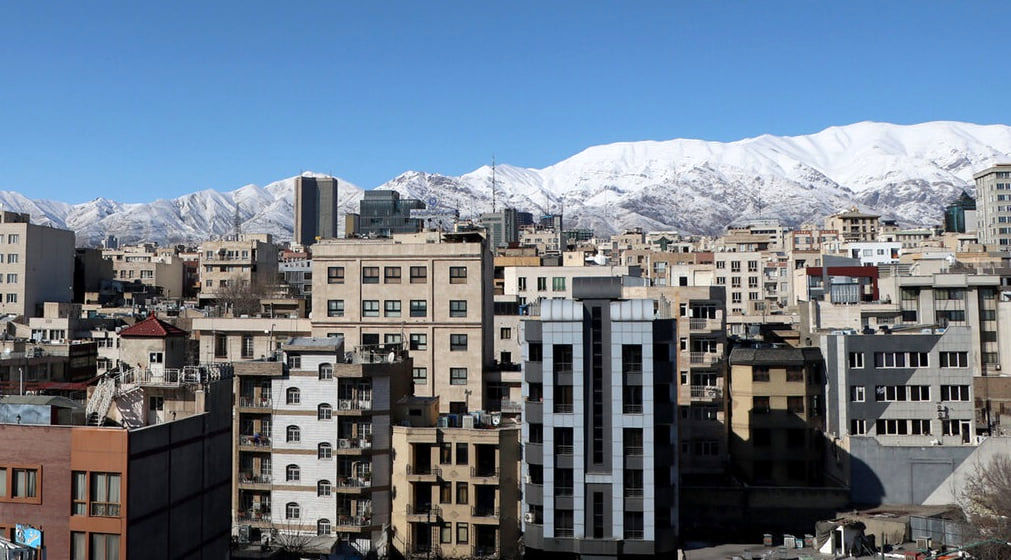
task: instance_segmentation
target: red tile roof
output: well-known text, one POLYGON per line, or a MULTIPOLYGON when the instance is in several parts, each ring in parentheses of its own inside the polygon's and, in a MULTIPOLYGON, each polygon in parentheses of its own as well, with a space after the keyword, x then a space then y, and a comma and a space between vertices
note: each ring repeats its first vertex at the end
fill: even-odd
POLYGON ((159 319, 152 314, 145 319, 119 332, 121 337, 155 337, 159 338, 170 337, 183 337, 188 336, 187 332, 159 319))

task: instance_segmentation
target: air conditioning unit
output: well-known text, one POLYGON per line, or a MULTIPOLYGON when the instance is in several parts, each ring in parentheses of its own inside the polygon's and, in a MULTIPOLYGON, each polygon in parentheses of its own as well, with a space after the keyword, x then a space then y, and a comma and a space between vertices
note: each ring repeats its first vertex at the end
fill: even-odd
POLYGON ((349 410, 351 409, 351 405, 350 401, 340 401, 339 404, 339 409, 342 410, 349 410))
POLYGON ((534 523, 535 519, 535 515, 531 512, 527 512, 524 516, 524 521, 527 523, 534 523))
POLYGON ((496 412, 490 415, 491 425, 495 426, 499 426, 501 423, 501 413, 496 412))
POLYGON ((347 449, 350 448, 350 443, 349 439, 343 438, 345 439, 340 439, 338 440, 339 446, 339 448, 343 449, 347 449))
POLYGON ((532 484, 532 477, 528 474, 529 475, 525 475, 525 483, 528 484, 532 484))
POLYGON ((916 539, 916 545, 917 549, 922 550, 930 550, 932 546, 932 539, 928 537, 920 537, 916 539))

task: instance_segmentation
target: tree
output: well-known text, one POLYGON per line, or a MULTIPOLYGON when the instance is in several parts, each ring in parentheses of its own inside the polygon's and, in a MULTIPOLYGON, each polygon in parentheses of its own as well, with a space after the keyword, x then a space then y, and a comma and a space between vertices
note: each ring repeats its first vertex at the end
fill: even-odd
POLYGON ((315 536, 315 527, 294 521, 287 521, 287 522, 272 524, 272 532, 271 544, 281 550, 288 556, 297 558, 300 557, 301 553, 306 552, 309 545, 315 536))
POLYGON ((1000 454, 994 456, 987 462, 980 462, 968 477, 958 498, 966 520, 963 542, 967 544, 966 549, 972 556, 981 560, 1011 560, 1011 498, 1011 456, 1000 454))
POLYGON ((237 277, 233 277, 227 284, 218 288, 215 293, 216 299, 222 306, 224 311, 230 312, 233 317, 244 315, 253 316, 261 311, 261 298, 265 296, 265 291, 255 284, 251 285, 241 280, 237 277))

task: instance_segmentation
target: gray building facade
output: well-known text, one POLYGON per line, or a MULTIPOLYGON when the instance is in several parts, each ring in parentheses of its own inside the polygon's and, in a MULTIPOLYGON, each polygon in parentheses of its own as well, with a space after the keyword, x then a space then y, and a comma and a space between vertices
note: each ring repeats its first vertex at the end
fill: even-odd
POLYGON ((293 237, 295 242, 301 245, 306 246, 313 244, 317 238, 336 238, 339 232, 338 217, 338 182, 336 178, 330 177, 316 177, 300 176, 296 178, 295 193, 295 221, 293 237))
POLYGON ((501 210, 493 213, 485 213, 480 216, 480 222, 482 226, 486 228, 487 236, 489 244, 492 248, 506 247, 513 243, 519 242, 519 223, 517 210, 513 208, 505 208, 501 210))
POLYGON ((567 553, 588 557, 611 558, 672 554, 676 549, 678 523, 676 389, 673 377, 675 320, 657 317, 652 299, 620 300, 621 282, 618 278, 574 279, 573 299, 544 300, 540 305, 540 318, 524 321, 524 486, 523 499, 525 545, 529 555, 567 553))
POLYGON ((976 186, 976 197, 978 224, 978 240, 990 248, 1005 251, 1011 250, 1011 164, 999 164, 974 174, 973 178, 976 186))
POLYGON ((425 202, 415 199, 401 199, 398 192, 390 190, 371 190, 365 192, 361 202, 358 220, 355 233, 360 236, 383 237, 390 237, 396 233, 416 233, 423 230, 423 219, 411 217, 411 210, 421 210, 426 208, 425 202))

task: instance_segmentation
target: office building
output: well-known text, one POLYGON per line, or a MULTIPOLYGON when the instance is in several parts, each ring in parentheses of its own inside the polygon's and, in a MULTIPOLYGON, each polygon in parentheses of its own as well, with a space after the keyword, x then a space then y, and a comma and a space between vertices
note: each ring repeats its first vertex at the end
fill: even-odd
POLYGON ((977 231, 977 207, 976 200, 965 191, 955 200, 945 207, 944 212, 944 232, 964 233, 977 231))
POLYGON ((518 212, 513 208, 504 208, 496 212, 481 214, 479 221, 480 225, 486 229, 486 235, 490 246, 493 250, 502 247, 507 247, 511 244, 519 241, 519 225, 518 212))
POLYGON ((518 469, 521 457, 520 426, 493 414, 455 416, 439 415, 438 397, 408 397, 397 403, 393 433, 393 546, 403 557, 482 558, 518 559, 520 555, 520 488, 518 469))
POLYGON ((524 416, 524 544, 532 556, 563 553, 599 558, 644 555, 673 555, 677 547, 678 507, 678 480, 676 415, 677 399, 673 368, 675 321, 657 317, 652 299, 621 300, 621 279, 603 278, 574 279, 573 299, 540 301, 539 314, 525 321, 524 416))
POLYGON ((1011 164, 999 164, 974 174, 973 178, 976 186, 976 200, 978 216, 978 237, 980 242, 990 248, 1003 251, 1011 250, 1011 164))
POLYGON ((411 211, 426 209, 425 202, 415 199, 401 199, 400 194, 393 190, 366 190, 360 203, 359 214, 355 215, 349 213, 347 223, 348 236, 373 237, 390 237, 395 234, 402 233, 416 233, 422 231, 424 224, 424 219, 412 217, 411 211))
POLYGON ((29 214, 4 211, 0 211, 0 315, 10 314, 27 318, 41 316, 43 302, 71 302, 73 297, 75 250, 75 236, 72 231, 31 224, 29 214))
POLYGON ((341 336, 350 343, 368 345, 404 343, 413 359, 415 395, 439 396, 443 412, 463 413, 469 410, 485 409, 482 393, 482 372, 494 361, 491 334, 493 312, 492 257, 480 233, 449 234, 428 232, 417 235, 398 235, 386 240, 347 239, 322 241, 313 248, 312 331, 314 336, 341 336))
POLYGON ((293 242, 306 248, 320 239, 338 237, 339 230, 338 211, 338 180, 333 177, 315 177, 302 175, 296 178, 295 189, 295 219, 293 237, 293 242))

